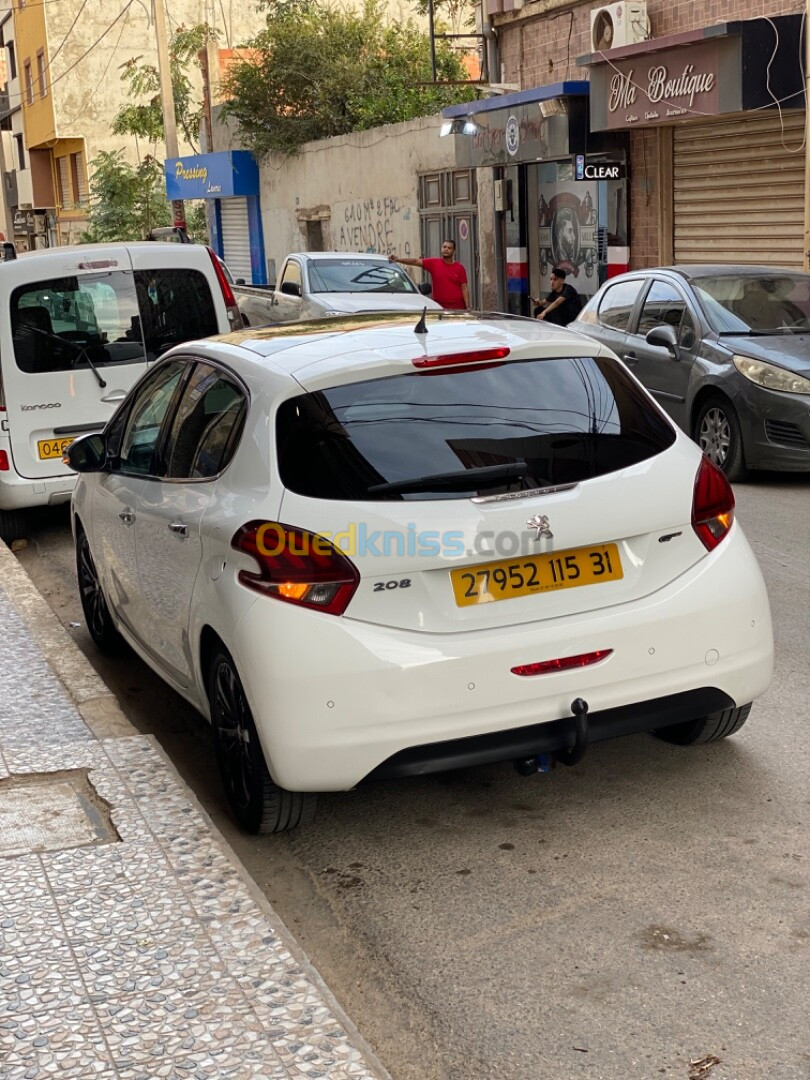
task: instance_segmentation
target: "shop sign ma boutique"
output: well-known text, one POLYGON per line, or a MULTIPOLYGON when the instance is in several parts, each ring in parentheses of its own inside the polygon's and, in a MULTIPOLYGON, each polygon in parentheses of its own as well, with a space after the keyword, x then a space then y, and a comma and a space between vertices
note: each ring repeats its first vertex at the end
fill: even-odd
POLYGON ((719 115, 741 109, 740 80, 731 76, 738 61, 737 41, 725 39, 693 45, 688 48, 618 59, 608 64, 599 64, 592 69, 591 130, 624 129, 650 125, 672 123, 683 118, 719 115))

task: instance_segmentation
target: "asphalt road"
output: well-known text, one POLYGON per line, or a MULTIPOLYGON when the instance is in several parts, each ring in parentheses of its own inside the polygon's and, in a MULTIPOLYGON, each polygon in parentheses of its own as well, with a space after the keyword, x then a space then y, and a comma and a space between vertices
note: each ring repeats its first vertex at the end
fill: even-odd
POLYGON ((807 1001, 810 966, 809 721, 810 477, 767 477, 737 488, 738 514, 763 566, 771 597, 777 648, 776 680, 738 736, 710 747, 676 748, 644 736, 593 746, 580 766, 526 779, 504 765, 322 796, 314 825, 277 838, 245 838, 230 827, 203 721, 133 656, 109 662, 96 653, 80 619, 66 511, 40 514, 20 561, 141 730, 155 735, 396 1080, 576 1080, 654 1080, 807 1080, 810 1076, 810 1029, 807 1001))

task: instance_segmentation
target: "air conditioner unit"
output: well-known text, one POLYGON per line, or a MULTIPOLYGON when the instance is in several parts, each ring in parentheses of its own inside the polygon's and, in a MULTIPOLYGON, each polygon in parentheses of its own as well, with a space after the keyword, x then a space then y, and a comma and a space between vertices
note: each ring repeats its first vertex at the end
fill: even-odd
POLYGON ((593 52, 604 51, 636 43, 648 39, 650 35, 649 21, 647 15, 646 0, 635 0, 629 3, 616 2, 591 10, 591 47, 593 52))

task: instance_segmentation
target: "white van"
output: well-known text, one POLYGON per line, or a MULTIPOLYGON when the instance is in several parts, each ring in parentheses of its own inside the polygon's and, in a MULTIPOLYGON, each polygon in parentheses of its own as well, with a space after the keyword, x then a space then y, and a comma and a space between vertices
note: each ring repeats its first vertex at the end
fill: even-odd
POLYGON ((65 448, 80 434, 101 429, 147 366, 173 345, 239 328, 242 322, 229 283, 215 254, 203 245, 146 242, 55 248, 14 256, 12 245, 5 245, 7 261, 0 263, 0 537, 8 543, 24 534, 24 509, 69 501, 76 477, 61 460, 65 448))

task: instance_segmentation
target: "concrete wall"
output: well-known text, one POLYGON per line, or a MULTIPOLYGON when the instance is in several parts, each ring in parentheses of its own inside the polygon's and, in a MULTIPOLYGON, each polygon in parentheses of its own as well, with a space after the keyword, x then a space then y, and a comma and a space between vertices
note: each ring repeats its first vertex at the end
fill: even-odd
POLYGON ((307 144, 295 158, 270 155, 260 164, 262 217, 266 254, 279 271, 283 258, 290 252, 309 249, 307 221, 320 221, 326 249, 349 251, 372 251, 416 257, 421 256, 418 199, 418 174, 454 167, 453 140, 439 138, 440 117, 434 116, 307 144))

